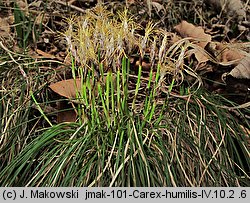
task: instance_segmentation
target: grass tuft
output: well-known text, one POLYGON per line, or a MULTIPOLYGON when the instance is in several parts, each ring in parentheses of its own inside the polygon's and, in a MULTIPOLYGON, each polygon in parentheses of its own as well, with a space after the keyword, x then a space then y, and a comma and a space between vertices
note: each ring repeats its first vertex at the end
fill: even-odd
MULTIPOLYGON (((222 107, 234 105, 229 101, 217 95, 212 95, 202 88, 202 81, 194 70, 184 64, 186 50, 192 45, 185 39, 169 44, 167 33, 154 30, 153 24, 149 23, 143 36, 137 32, 140 27, 129 16, 127 10, 116 18, 102 7, 98 6, 82 17, 69 20, 69 28, 65 35, 72 61, 71 72, 74 79, 80 78, 82 82, 82 88, 77 93, 75 101, 66 100, 74 104, 78 118, 77 122, 71 123, 57 123, 53 120, 56 110, 48 113, 45 106, 53 106, 45 80, 54 81, 53 72, 48 73, 42 72, 39 68, 23 66, 27 74, 27 78, 17 74, 18 64, 13 67, 8 67, 5 63, 1 78, 2 84, 0 92, 0 162, 0 185, 5 186, 164 186, 249 186, 250 182, 249 171, 249 137, 243 127, 250 128, 246 118, 241 121, 242 127, 229 110, 222 107), (156 58, 148 60, 153 62, 146 76, 141 61, 148 57, 147 47, 153 47, 154 52, 149 53, 156 58), (139 58, 139 67, 135 71, 130 59, 131 54, 139 58), (194 79, 192 84, 185 80, 188 74, 194 79), (160 33, 152 38, 151 33, 160 33), (9 75, 16 75, 5 79, 9 75)), ((233 111, 240 115, 249 114, 249 109, 237 109, 233 111)))

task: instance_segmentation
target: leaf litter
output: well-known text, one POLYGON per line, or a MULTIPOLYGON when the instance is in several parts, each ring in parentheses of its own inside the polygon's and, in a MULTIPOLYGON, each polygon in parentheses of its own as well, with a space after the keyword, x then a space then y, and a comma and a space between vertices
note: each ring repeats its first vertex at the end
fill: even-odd
MULTIPOLYGON (((235 66, 230 73, 226 73, 236 78, 244 78, 249 79, 248 73, 248 69, 243 59, 246 57, 247 52, 243 51, 245 43, 238 43, 238 48, 232 45, 232 43, 225 43, 214 41, 212 35, 206 33, 203 27, 197 26, 184 20, 177 24, 174 28, 180 36, 178 39, 174 33, 170 33, 167 35, 171 35, 170 40, 173 42, 178 42, 183 39, 187 39, 187 41, 193 45, 188 48, 185 55, 190 57, 193 53, 196 59, 199 64, 202 64, 203 70, 206 69, 206 64, 211 68, 210 62, 223 66, 220 68, 230 67, 233 65, 235 66), (243 61, 243 66, 242 64, 241 60, 243 61)), ((78 62, 83 61, 83 66, 88 59, 96 61, 93 57, 97 54, 93 52, 92 56, 90 55, 84 56, 84 52, 78 56, 76 55, 74 49, 76 49, 77 45, 71 44, 74 41, 68 41, 68 44, 74 56, 78 62)), ((69 82, 68 80, 64 80, 57 83, 51 85, 53 91, 61 95, 63 86, 67 86, 69 82)), ((139 67, 140 64, 143 67, 150 67, 150 63, 145 62, 143 58, 139 60, 132 57, 130 61, 134 61, 135 67, 139 67)), ((111 57, 108 57, 114 53, 108 51, 102 54, 105 60, 111 57)), ((135 44, 135 48, 137 46, 141 53, 143 53, 145 48, 138 46, 138 44, 135 44)), ((126 44, 133 44, 135 39, 131 34, 130 41, 126 44)), ((232 10, 232 5, 236 5, 232 2, 228 4, 227 9, 232 10)), ((90 54, 92 50, 96 50, 95 45, 90 45, 93 47, 89 47, 90 54)), ((63 95, 69 98, 73 95, 69 92, 63 95)), ((158 12, 161 10, 158 2, 155 2, 151 5, 158 4, 158 12)), ((128 46, 121 49, 124 51, 128 49, 128 46)), ((172 66, 167 65, 170 69, 166 70, 171 72, 171 67, 172 66)), ((113 40, 110 38, 108 44, 113 40)), ((120 31, 115 31, 112 33, 116 33, 120 31)), ((106 66, 111 62, 107 62, 106 66)), ((239 5, 236 3, 239 7, 243 5, 239 5)), ((145 68, 148 70, 150 68, 145 68)), ((132 4, 135 2, 131 2, 132 4)), ((219 7, 221 7, 222 3, 219 7)))
MULTIPOLYGON (((143 41, 143 30, 141 34, 142 37, 135 40, 131 38, 135 42, 135 46, 131 47, 120 46, 121 49, 117 56, 122 53, 128 54, 127 56, 131 57, 132 65, 131 69, 135 69, 136 74, 140 66, 145 67, 145 75, 143 80, 148 80, 150 68, 150 66, 154 64, 154 71, 156 71, 156 65, 161 59, 160 55, 166 57, 161 63, 163 70, 169 74, 162 76, 164 79, 168 78, 168 75, 180 73, 179 78, 183 77, 182 72, 189 64, 193 63, 194 65, 192 74, 202 74, 199 70, 195 68, 196 63, 203 64, 203 70, 212 67, 211 71, 213 75, 221 74, 226 72, 226 74, 240 79, 242 78, 249 79, 249 58, 247 55, 249 46, 244 43, 239 42, 237 47, 232 45, 236 44, 234 40, 222 41, 216 41, 214 36, 205 30, 205 26, 197 26, 184 20, 180 23, 175 23, 175 30, 180 35, 176 35, 173 30, 169 30, 166 37, 163 35, 167 32, 158 32, 160 37, 155 39, 158 45, 156 45, 154 54, 151 54, 147 47, 150 46, 153 41, 152 39, 154 35, 150 35, 148 39, 143 41), (172 45, 173 54, 169 53, 165 54, 170 47, 172 45), (148 57, 154 55, 157 60, 148 59, 148 57), (178 61, 178 73, 176 73, 175 64, 178 61), (190 45, 186 49, 182 49, 185 43, 190 45), (166 41, 173 44, 168 44, 163 42, 164 36, 166 40, 166 41), (126 53, 128 48, 132 51, 126 53), (192 59, 192 53, 196 57, 192 59), (143 45, 142 44, 146 45, 146 49, 143 45)), ((66 80, 65 76, 65 72, 58 72, 59 77, 55 80, 49 86, 50 89, 61 96, 67 98, 69 102, 74 102, 77 92, 81 91, 82 87, 81 78, 73 79, 71 74, 66 80)), ((226 9, 237 13, 237 18, 241 20, 246 17, 245 10, 242 12, 243 7, 240 1, 228 1, 226 9), (238 7, 240 10, 239 12, 234 10, 238 7)), ((160 16, 159 12, 165 12, 162 1, 155 1, 151 6, 149 1, 147 1, 149 5, 145 6, 143 9, 148 10, 150 16, 154 16, 155 9, 160 16)), ((69 112, 65 111, 65 114, 58 115, 57 123, 66 122, 75 122, 77 115, 75 109, 69 112)), ((34 59, 41 58, 41 57, 55 59, 54 54, 50 54, 48 43, 43 48, 37 49, 34 47, 39 56, 35 56, 34 59)), ((107 62, 105 67, 107 72, 109 71, 108 66, 114 65, 107 60, 116 52, 102 52, 102 60, 107 62)), ((85 14, 87 12, 79 7, 81 4, 77 1, 72 1, 75 5, 71 4, 70 8, 85 14)), ((83 60, 90 56, 79 58, 78 57, 77 66, 89 65, 83 60)), ((61 103, 59 103, 57 108, 62 110, 68 107, 61 103)), ((98 49, 90 46, 89 50, 96 54, 98 49)), ((58 25, 62 26, 63 23, 56 20, 52 26, 58 25)), ((64 57, 68 62, 69 54, 65 51, 64 57)), ((226 1, 220 1, 219 7, 223 7, 226 1)), ((250 130, 244 126, 243 126, 245 134, 250 130)), ((54 40, 50 40, 48 41, 58 47, 54 40)), ((79 47, 75 45, 70 53, 74 53, 74 49, 79 47)), ((98 63, 98 58, 93 59, 93 61, 98 63)), ((43 24, 49 23, 47 18, 43 24)), ((125 1, 133 3, 138 1, 125 1)), ((113 43, 110 37, 108 41, 113 43)), ((239 107, 247 107, 244 104, 239 107)), ((141 8, 139 11, 144 15, 141 8)), ((41 18, 38 22, 42 22, 41 18)), ((75 55, 75 59, 77 59, 77 55, 75 55)), ((184 95, 185 99, 188 100, 184 95)), ((60 4, 65 6, 65 4, 60 4)), ((109 43, 104 44, 108 45, 109 43)))

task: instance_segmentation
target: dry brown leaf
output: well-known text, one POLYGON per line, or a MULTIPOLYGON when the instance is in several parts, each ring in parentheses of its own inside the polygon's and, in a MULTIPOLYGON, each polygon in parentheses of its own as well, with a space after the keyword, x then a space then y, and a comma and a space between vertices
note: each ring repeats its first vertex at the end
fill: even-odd
POLYGON ((176 26, 175 25, 175 30, 183 37, 190 37, 194 39, 196 41, 192 42, 199 47, 195 48, 188 53, 190 54, 194 54, 199 63, 203 63, 208 61, 209 60, 202 50, 203 49, 205 48, 208 43, 210 43, 212 38, 211 35, 205 33, 203 29, 204 28, 194 26, 194 25, 185 21, 182 21, 181 23, 176 26))
POLYGON ((199 47, 195 48, 191 50, 190 49, 187 53, 187 56, 191 56, 193 53, 195 56, 195 57, 199 63, 199 64, 207 62, 209 59, 202 49, 203 48, 197 48, 199 47))
POLYGON ((229 74, 230 75, 236 78, 241 79, 250 79, 250 57, 247 56, 242 59, 241 59, 239 63, 229 74))
POLYGON ((244 56, 244 55, 240 53, 237 49, 229 48, 231 47, 226 44, 218 43, 217 43, 215 48, 217 53, 218 53, 217 56, 216 55, 218 61, 223 62, 227 62, 231 61, 238 60, 242 59, 244 56))
MULTIPOLYGON (((59 82, 54 83, 49 86, 54 92, 60 95, 69 99, 75 99, 76 97, 76 93, 79 92, 80 92, 82 85, 81 86, 81 81, 78 77, 78 79, 73 79, 63 80, 59 82)), ((58 109, 59 111, 57 115, 57 121, 58 123, 67 122, 75 122, 77 118, 77 115, 74 109, 69 109, 69 106, 66 105, 64 101, 60 101, 58 104, 58 109)), ((75 107, 72 104, 73 108, 75 107)))
POLYGON ((204 28, 194 26, 193 24, 189 23, 186 21, 182 21, 181 23, 176 26, 175 25, 175 30, 183 37, 189 37, 193 38, 199 42, 195 43, 196 44, 201 47, 204 48, 210 42, 212 38, 211 35, 205 33, 203 29, 204 28))
POLYGON ((69 99, 75 99, 76 97, 76 93, 77 91, 80 92, 82 86, 81 84, 81 80, 79 79, 69 79, 67 80, 63 80, 59 82, 54 83, 49 86, 53 91, 60 95, 69 99))

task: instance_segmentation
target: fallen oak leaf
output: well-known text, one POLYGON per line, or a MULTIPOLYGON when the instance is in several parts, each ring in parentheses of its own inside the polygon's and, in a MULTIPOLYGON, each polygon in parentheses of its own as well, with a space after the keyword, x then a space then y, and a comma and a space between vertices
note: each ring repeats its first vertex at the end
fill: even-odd
POLYGON ((222 62, 226 62, 238 60, 242 59, 244 56, 244 55, 240 53, 237 49, 231 48, 230 45, 225 44, 221 43, 216 43, 215 49, 217 54, 217 56, 216 57, 218 61, 222 62))
MULTIPOLYGON (((76 94, 80 91, 82 86, 81 84, 81 80, 78 78, 76 79, 72 79, 64 80, 51 84, 49 87, 56 93, 71 100, 72 101, 76 98, 76 94)), ((59 110, 57 114, 57 123, 70 122, 75 122, 77 118, 77 115, 73 105, 73 103, 71 103, 73 109, 71 108, 69 109, 65 103, 65 101, 59 101, 58 104, 58 108, 59 110)))
POLYGON ((210 43, 212 39, 211 35, 205 33, 203 29, 204 28, 194 26, 193 24, 189 23, 186 21, 182 21, 181 23, 174 27, 177 32, 183 37, 190 37, 194 40, 193 44, 199 47, 193 47, 193 50, 190 51, 189 54, 194 54, 199 63, 203 63, 208 61, 209 60, 207 56, 201 49, 204 49, 208 43, 210 43))
MULTIPOLYGON (((54 92, 60 95, 69 99, 71 104, 73 108, 68 109, 66 104, 65 106, 65 101, 59 101, 58 106, 59 111, 57 115, 57 121, 58 123, 67 122, 75 122, 77 118, 77 114, 74 105, 74 103, 80 103, 81 105, 81 102, 77 100, 77 94, 81 95, 81 91, 83 87, 83 84, 80 77, 76 79, 72 79, 64 80, 54 83, 49 86, 54 92)), ((105 83, 106 81, 106 77, 104 76, 103 82, 105 83)), ((94 89, 96 96, 98 94, 96 90, 94 89)), ((86 118, 84 117, 84 119, 88 119, 86 118)), ((92 81, 91 79, 90 82, 92 81)))
POLYGON ((193 45, 193 49, 192 49, 188 51, 187 52, 187 56, 191 56, 193 53, 195 56, 195 57, 199 63, 203 63, 207 62, 210 58, 209 59, 208 54, 206 54, 206 51, 202 48, 196 45, 193 45))
POLYGON ((78 77, 77 79, 72 79, 64 80, 54 83, 49 86, 53 91, 60 95, 69 99, 75 99, 76 97, 77 92, 80 92, 82 86, 81 81, 78 77))
POLYGON ((234 77, 234 78, 243 79, 250 79, 250 57, 247 56, 242 59, 241 59, 239 63, 235 68, 230 71, 228 75, 230 75, 234 77))
MULTIPOLYGON (((56 93, 71 100, 71 102, 78 103, 81 101, 77 101, 77 95, 81 95, 82 89, 84 86, 85 82, 82 82, 81 78, 75 78, 77 79, 73 79, 63 80, 52 84, 48 87, 50 88, 56 93)), ((106 76, 105 76, 99 80, 99 82, 105 84, 106 82, 106 76)), ((92 87, 95 95, 97 95, 98 94, 97 87, 96 85, 92 87)), ((93 81, 91 78, 89 82, 90 82, 92 85, 93 81)), ((114 79, 116 78, 112 78, 114 79)), ((114 81, 116 80, 112 80, 114 81)))
POLYGON ((210 42, 211 42, 212 38, 211 35, 205 33, 203 28, 194 26, 193 24, 189 23, 186 21, 182 21, 182 22, 174 27, 177 32, 183 37, 190 37, 194 39, 194 40, 199 42, 194 42, 194 43, 203 48, 210 42))

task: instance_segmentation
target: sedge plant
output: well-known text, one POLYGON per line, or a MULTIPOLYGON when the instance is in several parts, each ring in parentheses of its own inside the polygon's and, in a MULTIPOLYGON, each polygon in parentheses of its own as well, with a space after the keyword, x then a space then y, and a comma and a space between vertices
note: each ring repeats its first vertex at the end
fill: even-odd
MULTIPOLYGON (((0 175, 0 185, 5 186, 142 186, 249 186, 249 145, 245 130, 250 127, 249 122, 245 121, 244 126, 237 123, 235 119, 223 106, 231 106, 231 102, 220 96, 211 94, 201 88, 201 81, 198 75, 189 67, 184 64, 185 52, 191 44, 185 39, 169 45, 163 31, 159 37, 151 37, 150 31, 143 36, 136 34, 136 30, 141 28, 132 19, 126 11, 117 18, 102 7, 98 7, 81 17, 70 20, 69 29, 64 33, 72 60, 72 77, 81 79, 82 87, 78 89, 74 103, 78 116, 78 121, 70 123, 53 123, 42 130, 30 133, 30 138, 15 157, 1 166, 0 175), (157 41, 162 43, 154 49, 158 56, 155 67, 151 67, 146 78, 142 73, 143 68, 140 64, 136 75, 132 70, 129 55, 137 51, 140 57, 147 54, 145 49, 157 41), (185 74, 192 76, 195 82, 191 85, 185 85, 185 74), (176 91, 181 88, 181 92, 176 91)), ((43 103, 38 103, 34 93, 30 99, 38 105, 43 103)), ((0 159, 3 160, 3 155, 8 147, 2 148, 0 159)), ((244 115, 242 109, 235 109, 239 114, 244 115)), ((45 119, 44 111, 38 108, 42 114, 41 118, 45 119)), ((1 105, 1 113, 7 107, 1 105)), ((147 29, 153 29, 153 25, 149 25, 147 29)), ((249 113, 249 109, 244 109, 244 113, 249 113)), ((1 123, 6 123, 3 117, 1 123)))

